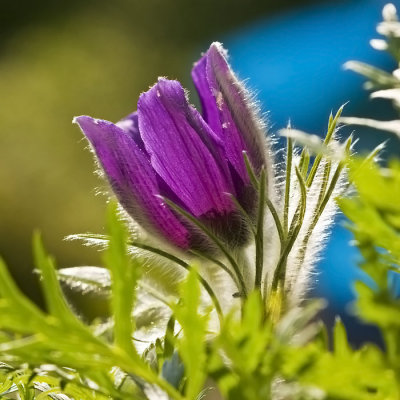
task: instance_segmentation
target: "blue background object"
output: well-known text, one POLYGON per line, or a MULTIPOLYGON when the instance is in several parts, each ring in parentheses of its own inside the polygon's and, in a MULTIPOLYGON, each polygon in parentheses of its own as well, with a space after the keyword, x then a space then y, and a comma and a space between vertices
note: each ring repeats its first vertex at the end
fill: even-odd
MULTIPOLYGON (((324 134, 329 113, 336 110, 343 104, 350 101, 345 110, 344 115, 360 115, 382 119, 391 118, 391 106, 386 102, 369 102, 367 93, 362 88, 363 78, 352 72, 343 70, 343 64, 350 60, 359 60, 389 70, 394 69, 394 61, 384 52, 378 52, 370 47, 369 40, 377 37, 376 26, 382 19, 381 12, 386 1, 372 0, 359 0, 305 7, 258 22, 225 38, 224 43, 229 50, 233 67, 242 79, 249 77, 248 86, 257 89, 258 98, 262 104, 262 109, 269 111, 268 118, 273 131, 285 127, 290 119, 293 127, 312 133, 324 134)), ((322 261, 319 265, 319 274, 312 295, 328 298, 329 306, 324 319, 331 324, 335 314, 341 314, 348 326, 350 339, 356 344, 364 340, 379 340, 379 335, 373 327, 362 326, 350 316, 348 304, 355 298, 351 283, 356 279, 366 279, 356 265, 360 257, 356 249, 350 245, 351 233, 343 227, 344 217, 336 222, 322 261)), ((370 148, 387 138, 376 132, 364 132, 360 142, 362 148, 370 148)))

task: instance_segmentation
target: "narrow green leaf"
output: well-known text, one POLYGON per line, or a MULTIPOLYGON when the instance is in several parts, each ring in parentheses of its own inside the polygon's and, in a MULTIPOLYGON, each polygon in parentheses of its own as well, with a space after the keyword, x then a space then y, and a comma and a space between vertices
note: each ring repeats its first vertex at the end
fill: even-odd
MULTIPOLYGON (((324 140, 324 145, 328 145, 330 142, 333 136, 336 129, 337 124, 344 108, 345 104, 340 107, 335 116, 333 119, 331 117, 329 120, 327 133, 324 140)), ((318 170, 320 163, 322 159, 322 154, 320 154, 316 156, 307 179, 306 182, 307 187, 311 186, 314 180, 316 174, 318 170)))
POLYGON ((264 236, 264 224, 266 189, 266 176, 265 169, 262 169, 260 174, 259 187, 259 200, 257 218, 256 232, 255 239, 256 248, 255 271, 255 277, 254 288, 261 290, 262 278, 263 272, 264 256, 263 252, 264 244, 263 240, 264 236))
POLYGON ((53 259, 45 252, 39 232, 35 232, 33 238, 33 244, 34 256, 36 268, 38 268, 41 274, 41 278, 40 282, 43 290, 48 310, 51 315, 55 316, 65 323, 71 323, 75 325, 78 322, 76 316, 73 314, 66 301, 58 281, 53 259))
POLYGON ((107 217, 107 225, 110 236, 109 246, 104 257, 105 263, 111 273, 112 287, 112 311, 114 319, 114 343, 131 356, 137 359, 138 355, 132 341, 134 329, 134 322, 132 318, 132 314, 135 298, 135 289, 139 275, 140 266, 138 260, 130 258, 127 252, 127 245, 128 237, 127 230, 117 216, 117 208, 114 203, 110 203, 107 217))
POLYGON ((275 292, 278 289, 279 285, 284 284, 285 280, 286 270, 286 266, 287 258, 296 240, 301 228, 303 222, 306 209, 307 199, 307 192, 306 183, 301 173, 297 167, 295 167, 296 174, 299 184, 301 193, 301 197, 295 214, 292 221, 289 231, 287 239, 283 248, 276 268, 274 272, 274 275, 272 283, 272 288, 275 292))
POLYGON ((345 357, 349 356, 350 352, 349 344, 348 343, 346 330, 340 318, 338 316, 335 321, 335 323, 333 333, 333 345, 335 354, 340 357, 345 357))
POLYGON ((288 231, 288 222, 289 208, 290 198, 291 176, 292 171, 293 149, 293 140, 288 137, 287 140, 286 168, 285 192, 284 204, 283 227, 283 231, 286 238, 288 231))
POLYGON ((299 168, 300 171, 305 179, 307 178, 307 176, 310 160, 310 154, 307 148, 303 148, 303 150, 300 157, 299 168))
POLYGON ((175 339, 174 335, 175 327, 175 318, 172 314, 168 322, 166 331, 164 339, 164 351, 163 353, 164 359, 170 358, 172 355, 174 350, 175 344, 175 339))
POLYGON ((208 316, 203 314, 199 309, 200 303, 200 287, 196 272, 193 268, 189 273, 187 278, 182 285, 181 302, 175 307, 174 314, 182 329, 183 335, 177 342, 178 350, 185 367, 185 375, 187 379, 185 399, 192 400, 196 399, 203 387, 206 376, 205 372, 206 356, 206 335, 208 316))
POLYGON ((243 155, 246 168, 249 178, 253 186, 257 191, 259 187, 259 182, 254 172, 254 170, 248 157, 247 153, 244 151, 243 150, 243 155))
POLYGON ((11 329, 15 329, 16 331, 29 333, 39 331, 41 326, 45 325, 45 316, 43 312, 22 293, 13 280, 4 262, 0 256, 0 294, 2 298, 0 302, 0 327, 11 329))
POLYGON ((270 199, 266 197, 265 201, 268 208, 269 209, 274 220, 275 226, 276 226, 280 241, 282 247, 285 239, 285 235, 283 227, 277 211, 270 199))

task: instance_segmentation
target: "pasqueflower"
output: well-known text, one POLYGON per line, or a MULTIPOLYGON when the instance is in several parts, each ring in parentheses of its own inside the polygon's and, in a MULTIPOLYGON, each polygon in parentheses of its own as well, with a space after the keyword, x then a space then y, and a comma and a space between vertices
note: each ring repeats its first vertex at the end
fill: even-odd
POLYGON ((163 238, 181 249, 208 247, 207 238, 186 219, 165 203, 165 197, 200 221, 231 246, 240 246, 246 242, 248 235, 246 223, 237 209, 237 202, 249 214, 250 218, 254 217, 257 204, 257 193, 251 185, 243 154, 245 151, 256 176, 260 173, 265 161, 265 143, 263 126, 252 107, 246 91, 233 72, 227 62, 225 51, 219 43, 213 43, 205 54, 195 65, 192 71, 192 77, 200 98, 202 109, 201 114, 189 103, 187 94, 178 81, 160 78, 154 86, 139 96, 137 110, 116 124, 86 116, 75 117, 75 121, 88 139, 107 178, 120 203, 132 218, 146 230, 163 238))

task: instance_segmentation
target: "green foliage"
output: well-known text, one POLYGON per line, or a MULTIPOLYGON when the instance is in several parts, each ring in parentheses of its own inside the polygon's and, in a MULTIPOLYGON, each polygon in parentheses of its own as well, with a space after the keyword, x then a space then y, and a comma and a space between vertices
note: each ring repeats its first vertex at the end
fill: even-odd
POLYGON ((381 327, 388 351, 384 352, 369 344, 355 351, 348 343, 345 328, 339 320, 334 329, 332 349, 322 325, 314 320, 322 304, 315 301, 289 311, 277 318, 258 290, 250 293, 244 302, 242 312, 235 308, 221 320, 218 332, 209 331, 210 309, 202 307, 202 292, 197 270, 192 267, 181 285, 180 300, 168 303, 173 312, 162 336, 148 347, 141 356, 135 345, 135 298, 141 291, 136 289, 143 265, 128 255, 127 231, 118 220, 114 205, 110 206, 108 217, 109 245, 105 251, 105 263, 110 272, 109 290, 113 323, 111 336, 100 329, 98 324, 86 325, 70 308, 59 285, 53 261, 45 251, 38 234, 34 238, 34 253, 48 312, 40 310, 24 297, 11 279, 3 263, 0 269, 0 354, 5 363, 0 365, 0 395, 5 398, 34 399, 58 398, 91 399, 161 399, 165 398, 190 400, 217 394, 228 400, 276 399, 397 399, 399 394, 400 348, 399 303, 391 292, 387 274, 396 266, 398 239, 397 217, 400 211, 395 203, 377 196, 367 183, 380 190, 394 192, 400 181, 400 168, 396 162, 389 168, 381 169, 370 160, 350 160, 349 174, 359 192, 356 197, 340 200, 341 206, 354 222, 353 230, 365 258, 362 266, 374 281, 373 287, 359 284, 357 311, 360 317, 381 327), (392 233, 381 238, 382 230, 363 223, 367 214, 374 214, 378 224, 392 233))
POLYGON ((138 359, 138 355, 133 345, 132 338, 132 333, 134 330, 134 321, 131 317, 134 303, 135 289, 138 278, 138 272, 139 270, 138 261, 128 256, 127 249, 128 234, 126 228, 121 224, 117 220, 115 204, 111 203, 111 210, 108 214, 108 229, 110 233, 110 242, 104 258, 106 266, 111 271, 112 293, 112 311, 114 318, 114 341, 116 346, 122 348, 132 359, 138 359))
POLYGON ((226 399, 251 399, 266 398, 270 397, 272 379, 276 374, 275 368, 279 369, 277 362, 277 351, 271 347, 272 335, 272 325, 263 319, 264 309, 259 291, 251 293, 244 306, 243 319, 238 321, 232 313, 227 317, 222 327, 219 335, 215 340, 212 347, 212 355, 210 365, 210 375, 218 385, 219 389, 226 399))
POLYGON ((341 207, 347 216, 353 223, 351 228, 364 259, 361 265, 362 269, 372 278, 372 282, 368 284, 360 282, 356 286, 359 298, 355 308, 356 313, 364 320, 378 325, 382 331, 386 346, 386 360, 398 380, 400 376, 400 300, 395 292, 396 282, 399 278, 398 270, 400 265, 400 233, 399 229, 400 209, 398 202, 398 197, 400 185, 400 165, 397 161, 393 161, 385 168, 381 167, 369 160, 356 160, 350 162, 350 175, 359 193, 359 197, 355 199, 341 199, 341 207))
POLYGON ((288 363, 292 370, 288 370, 288 376, 295 377, 305 386, 317 388, 325 394, 324 398, 357 399, 377 399, 396 398, 396 383, 393 372, 387 369, 382 352, 378 349, 369 345, 357 351, 352 350, 348 343, 344 325, 337 319, 333 334, 333 348, 330 352, 323 340, 316 340, 304 347, 301 352, 295 354, 291 351, 287 354, 292 358, 296 358, 295 362, 288 363))
POLYGON ((206 352, 205 354, 206 342, 207 315, 202 315, 200 308, 200 288, 198 279, 195 270, 191 270, 186 280, 182 286, 182 295, 181 300, 174 308, 174 314, 183 331, 183 336, 176 341, 176 348, 185 366, 187 379, 185 391, 187 399, 195 399, 202 389, 206 376, 206 352))
MULTIPOLYGON (((124 229, 111 210, 109 217, 109 228, 112 240, 106 255, 106 260, 112 274, 112 306, 114 325, 114 341, 110 342, 104 337, 96 333, 95 329, 83 323, 67 304, 59 285, 52 260, 45 252, 38 235, 34 236, 34 249, 36 265, 41 274, 41 282, 48 312, 40 310, 24 296, 14 284, 3 262, 0 263, 0 325, 2 332, 0 350, 3 360, 15 366, 27 364, 40 370, 40 366, 49 364, 53 366, 52 372, 64 371, 64 376, 60 377, 52 390, 56 388, 66 394, 71 394, 69 388, 81 388, 91 393, 92 398, 112 397, 117 398, 143 398, 143 382, 160 385, 172 398, 179 399, 179 395, 173 388, 160 378, 136 352, 132 343, 132 321, 131 316, 134 294, 132 285, 136 278, 135 266, 127 257, 125 250, 126 237, 124 229), (116 366, 124 371, 124 382, 128 376, 133 385, 119 384, 121 373, 115 372, 116 366), (70 368, 76 373, 69 374, 70 368)), ((36 381, 31 379, 30 383, 33 388, 36 381)), ((4 377, 10 380, 10 373, 4 377)))

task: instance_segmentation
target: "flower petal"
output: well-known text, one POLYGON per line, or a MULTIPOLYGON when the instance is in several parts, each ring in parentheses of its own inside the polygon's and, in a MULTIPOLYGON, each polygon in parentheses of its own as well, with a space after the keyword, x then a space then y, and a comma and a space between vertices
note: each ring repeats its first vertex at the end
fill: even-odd
POLYGON ((149 90, 141 95, 138 102, 139 128, 146 149, 150 156, 152 166, 191 213, 196 217, 220 214, 226 214, 232 211, 234 207, 226 192, 234 193, 233 187, 230 176, 215 157, 218 151, 212 144, 212 132, 196 110, 189 106, 183 89, 179 82, 161 79, 149 90))
POLYGON ((265 164, 264 133, 263 126, 252 106, 245 89, 231 69, 226 59, 226 53, 221 44, 216 42, 212 44, 207 52, 195 65, 192 71, 192 77, 200 97, 203 108, 203 116, 212 129, 220 136, 224 143, 226 157, 244 182, 248 184, 249 180, 243 158, 243 151, 246 151, 257 174, 265 164))
POLYGON ((145 151, 144 145, 140 135, 138 124, 138 116, 136 111, 135 111, 116 123, 115 125, 119 127, 129 134, 129 135, 135 142, 142 151, 145 151))
POLYGON ((125 117, 115 124, 115 125, 119 127, 129 134, 133 139, 135 139, 139 136, 140 138, 140 135, 138 125, 138 116, 136 111, 135 111, 125 117))
POLYGON ((97 120, 87 116, 81 116, 74 119, 92 145, 110 183, 121 204, 132 217, 147 230, 164 236, 178 246, 185 249, 189 247, 189 233, 172 211, 163 204, 161 200, 157 197, 160 193, 156 175, 150 164, 148 159, 135 142, 130 134, 114 124, 103 120, 97 120))
POLYGON ((218 108, 216 103, 216 99, 210 87, 207 77, 207 65, 208 57, 209 56, 205 55, 197 62, 192 70, 192 78, 199 95, 202 108, 202 114, 204 119, 214 131, 218 133, 220 138, 222 138, 221 125, 220 117, 218 108))

